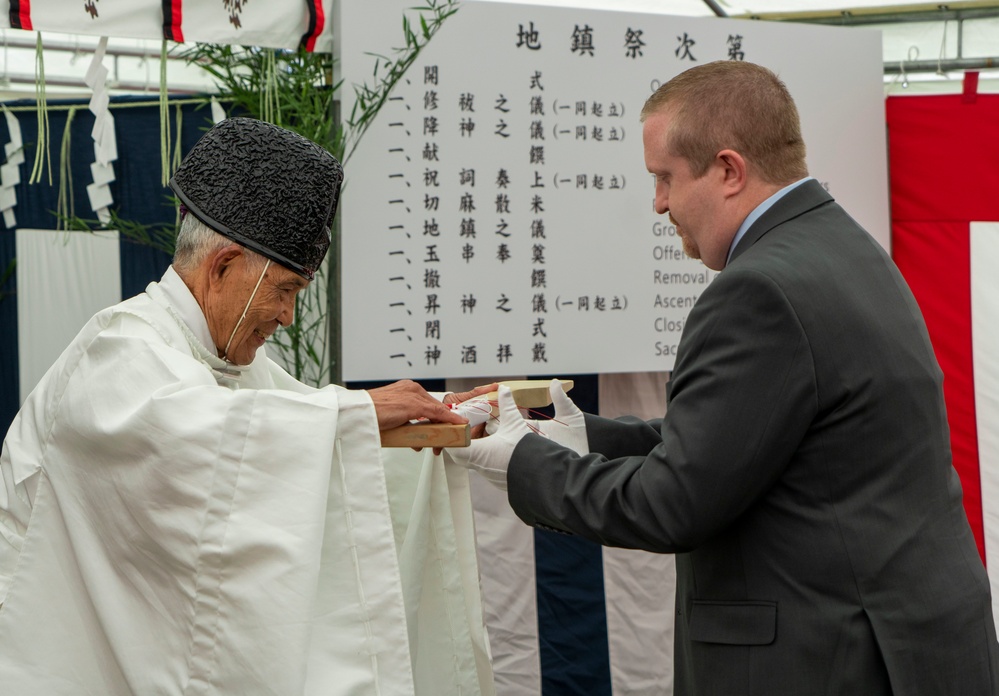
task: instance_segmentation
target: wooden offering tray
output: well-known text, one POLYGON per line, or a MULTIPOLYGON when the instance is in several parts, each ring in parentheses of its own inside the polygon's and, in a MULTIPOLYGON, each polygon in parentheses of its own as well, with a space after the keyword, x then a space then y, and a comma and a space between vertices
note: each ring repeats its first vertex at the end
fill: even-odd
MULTIPOLYGON (((549 389, 550 380, 513 380, 499 382, 500 385, 508 386, 511 390, 514 401, 519 408, 528 409, 542 408, 551 405, 552 401, 549 389)), ((498 398, 498 392, 491 392, 485 396, 493 405, 493 415, 498 416, 498 407, 495 402, 498 398)), ((572 380, 559 380, 565 392, 569 392, 575 384, 572 380)))
POLYGON ((470 428, 468 424, 460 424, 421 422, 406 424, 395 428, 381 431, 381 447, 388 447, 428 448, 439 447, 468 447, 471 441, 470 428))
MULTIPOLYGON (((460 425, 440 423, 421 422, 406 424, 392 429, 381 431, 381 447, 429 448, 438 447, 468 447, 471 441, 470 428, 467 424, 460 425)), ((498 383, 511 389, 516 405, 520 408, 530 409, 548 406, 552 403, 549 388, 550 380, 512 380, 498 383)), ((563 388, 567 392, 572 389, 574 382, 570 380, 560 380, 563 388)), ((498 396, 497 391, 485 395, 490 402, 496 402, 498 396)), ((493 404, 493 416, 498 415, 498 408, 493 404)))

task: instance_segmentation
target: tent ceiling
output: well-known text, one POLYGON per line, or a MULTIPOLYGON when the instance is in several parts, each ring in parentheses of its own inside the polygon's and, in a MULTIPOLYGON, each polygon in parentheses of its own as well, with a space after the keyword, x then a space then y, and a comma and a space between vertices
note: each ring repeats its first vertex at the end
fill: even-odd
MULTIPOLYGON (((827 0, 465 0, 470 1, 510 1, 525 4, 563 6, 689 16, 727 16, 733 18, 819 23, 849 26, 870 26, 882 31, 886 73, 890 76, 904 71, 916 75, 914 82, 944 82, 960 76, 954 72, 970 69, 988 70, 993 65, 999 65, 999 1, 966 0, 944 4, 913 2, 909 0, 850 0, 846 3, 827 0)), ((111 39, 108 52, 113 81, 121 91, 158 91, 160 42, 134 39, 111 39)), ((47 84, 58 91, 82 84, 81 76, 97 37, 60 35, 45 34, 47 84)), ((3 30, 3 69, 0 73, 0 100, 30 95, 24 90, 34 91, 34 33, 11 29, 3 30)), ((176 91, 210 91, 212 85, 200 71, 179 61, 169 61, 168 85, 176 91)), ((983 81, 990 77, 985 71, 983 81)))
POLYGON ((946 12, 969 11, 984 9, 999 10, 999 3, 976 1, 972 0, 946 3, 915 3, 910 0, 851 0, 847 3, 822 0, 713 0, 705 5, 716 4, 730 16, 745 16, 763 19, 806 19, 824 17, 860 17, 866 15, 898 15, 903 22, 905 15, 946 12))

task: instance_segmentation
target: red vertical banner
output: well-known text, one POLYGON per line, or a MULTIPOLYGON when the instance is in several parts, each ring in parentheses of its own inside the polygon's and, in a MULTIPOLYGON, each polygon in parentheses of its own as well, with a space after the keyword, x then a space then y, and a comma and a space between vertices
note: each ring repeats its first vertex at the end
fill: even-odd
POLYGON ((308 27, 306 32, 302 38, 302 43, 308 52, 314 51, 317 38, 323 31, 325 27, 325 16, 322 4, 323 0, 306 0, 308 11, 308 27))
POLYGON ((163 34, 164 38, 180 43, 184 42, 182 26, 182 0, 162 0, 163 16, 163 34))
POLYGON ((890 97, 886 105, 888 131, 893 257, 921 307, 937 357, 944 374, 944 392, 948 414, 954 465, 962 481, 965 507, 983 559, 985 555, 972 340, 970 265, 970 222, 999 220, 999 171, 990 165, 999 157, 999 142, 992 134, 999 119, 999 95, 978 95, 974 101, 959 95, 890 97))
POLYGON ((11 27, 29 30, 33 29, 31 18, 31 13, 30 0, 11 0, 9 14, 11 27))

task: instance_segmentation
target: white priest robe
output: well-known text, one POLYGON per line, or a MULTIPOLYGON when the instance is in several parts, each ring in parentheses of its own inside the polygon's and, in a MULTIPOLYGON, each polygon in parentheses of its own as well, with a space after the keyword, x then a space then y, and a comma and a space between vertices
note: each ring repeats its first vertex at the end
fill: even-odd
POLYGON ((469 695, 494 691, 482 619, 466 471, 445 469, 439 456, 381 449, 374 406, 366 392, 330 387, 316 390, 295 381, 260 350, 251 366, 233 369, 213 355, 207 324, 193 296, 172 269, 142 294, 95 315, 30 394, 4 440, 0 467, 0 691, 4 696, 166 694, 469 695))

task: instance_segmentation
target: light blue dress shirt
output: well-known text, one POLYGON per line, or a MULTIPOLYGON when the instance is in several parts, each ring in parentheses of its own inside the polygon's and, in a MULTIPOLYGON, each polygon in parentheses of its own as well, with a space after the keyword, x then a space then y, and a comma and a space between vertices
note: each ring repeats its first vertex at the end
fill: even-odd
POLYGON ((726 262, 726 267, 731 258, 732 254, 737 245, 751 226, 757 220, 780 199, 792 190, 805 182, 814 179, 809 176, 793 183, 779 190, 760 204, 748 215, 739 228, 730 246, 726 262))

